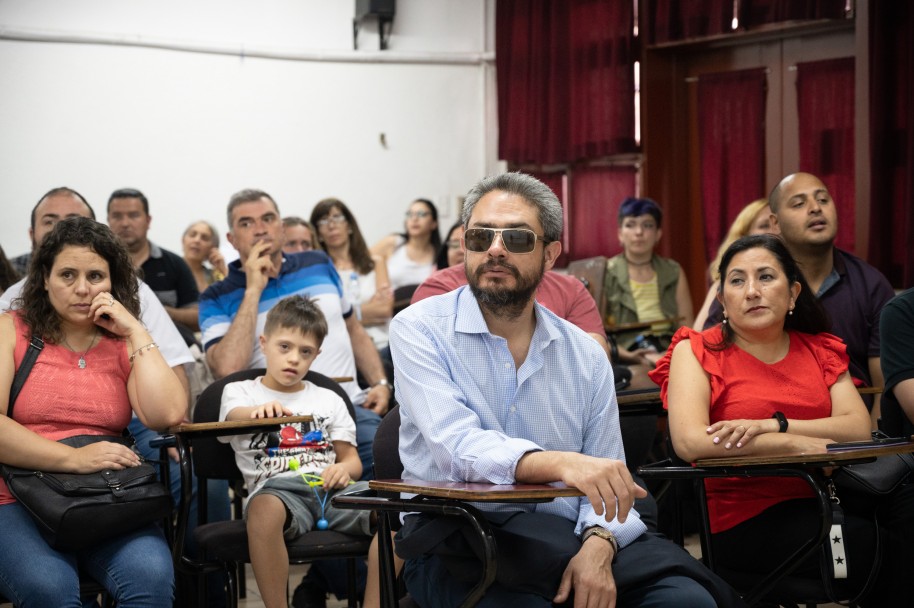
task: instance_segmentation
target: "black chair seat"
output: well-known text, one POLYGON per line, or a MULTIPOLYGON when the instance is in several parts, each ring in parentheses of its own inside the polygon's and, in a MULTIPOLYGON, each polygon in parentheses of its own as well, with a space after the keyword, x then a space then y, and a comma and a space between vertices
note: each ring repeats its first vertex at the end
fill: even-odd
MULTIPOLYGON (((308 562, 320 559, 363 557, 367 554, 371 539, 364 536, 357 537, 330 530, 309 532, 292 541, 287 542, 290 562, 308 562)), ((250 562, 248 547, 246 525, 243 520, 233 520, 229 522, 220 522, 198 526, 195 531, 195 537, 199 545, 210 558, 224 561, 243 562, 250 562)))

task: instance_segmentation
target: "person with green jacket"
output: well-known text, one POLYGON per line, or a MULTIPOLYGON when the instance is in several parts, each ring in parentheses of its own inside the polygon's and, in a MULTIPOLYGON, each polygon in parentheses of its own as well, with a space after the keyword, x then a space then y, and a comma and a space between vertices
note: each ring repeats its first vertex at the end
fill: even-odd
POLYGON ((666 351, 670 337, 678 326, 691 326, 694 316, 688 282, 680 265, 675 261, 655 254, 654 250, 662 235, 661 225, 662 211, 656 202, 648 198, 636 198, 628 197, 621 203, 618 215, 618 238, 624 252, 607 260, 604 288, 607 319, 610 325, 618 327, 635 323, 658 322, 646 328, 615 332, 618 345, 632 350, 653 346, 660 352, 666 351))

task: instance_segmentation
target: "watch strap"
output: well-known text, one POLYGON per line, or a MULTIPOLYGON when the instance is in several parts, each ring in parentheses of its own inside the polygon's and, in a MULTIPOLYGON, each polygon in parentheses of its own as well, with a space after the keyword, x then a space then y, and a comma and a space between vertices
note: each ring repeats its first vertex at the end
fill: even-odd
POLYGON ((613 549, 613 562, 614 562, 619 551, 618 541, 617 540, 612 532, 600 526, 596 525, 588 528, 582 533, 581 540, 582 544, 592 536, 597 536, 605 540, 610 543, 613 549))
POLYGON ((778 433, 786 433, 788 429, 788 421, 785 415, 781 411, 776 411, 772 416, 772 418, 776 419, 778 423, 779 427, 778 433))

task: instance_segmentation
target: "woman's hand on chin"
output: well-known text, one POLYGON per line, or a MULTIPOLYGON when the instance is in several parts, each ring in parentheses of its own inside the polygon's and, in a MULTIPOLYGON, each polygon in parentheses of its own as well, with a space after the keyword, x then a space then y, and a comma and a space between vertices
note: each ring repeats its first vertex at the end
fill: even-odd
POLYGON ((96 325, 120 337, 128 337, 138 328, 142 327, 138 320, 119 302, 115 299, 110 292, 105 291, 96 295, 92 301, 89 314, 96 325))

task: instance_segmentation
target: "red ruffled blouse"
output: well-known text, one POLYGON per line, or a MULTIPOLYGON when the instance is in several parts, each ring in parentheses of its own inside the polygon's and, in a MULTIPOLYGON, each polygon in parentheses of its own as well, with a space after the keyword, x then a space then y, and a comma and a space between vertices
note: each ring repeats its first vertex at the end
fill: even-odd
MULTIPOLYGON (((778 410, 790 419, 816 419, 830 416, 832 409, 829 389, 847 369, 849 360, 844 343, 838 337, 825 333, 814 335, 788 330, 790 344, 788 354, 781 360, 772 364, 764 363, 734 344, 718 352, 707 347, 721 341, 720 325, 702 332, 683 327, 676 332, 668 351, 648 376, 661 387, 662 404, 667 407, 670 358, 674 348, 681 340, 688 340, 697 359, 710 378, 711 398, 709 414, 710 423, 733 419, 768 419, 778 410)), ((724 531, 752 518, 771 506, 790 499, 813 497, 812 491, 804 480, 777 478, 729 478, 707 480, 706 484, 712 533, 724 531)))

